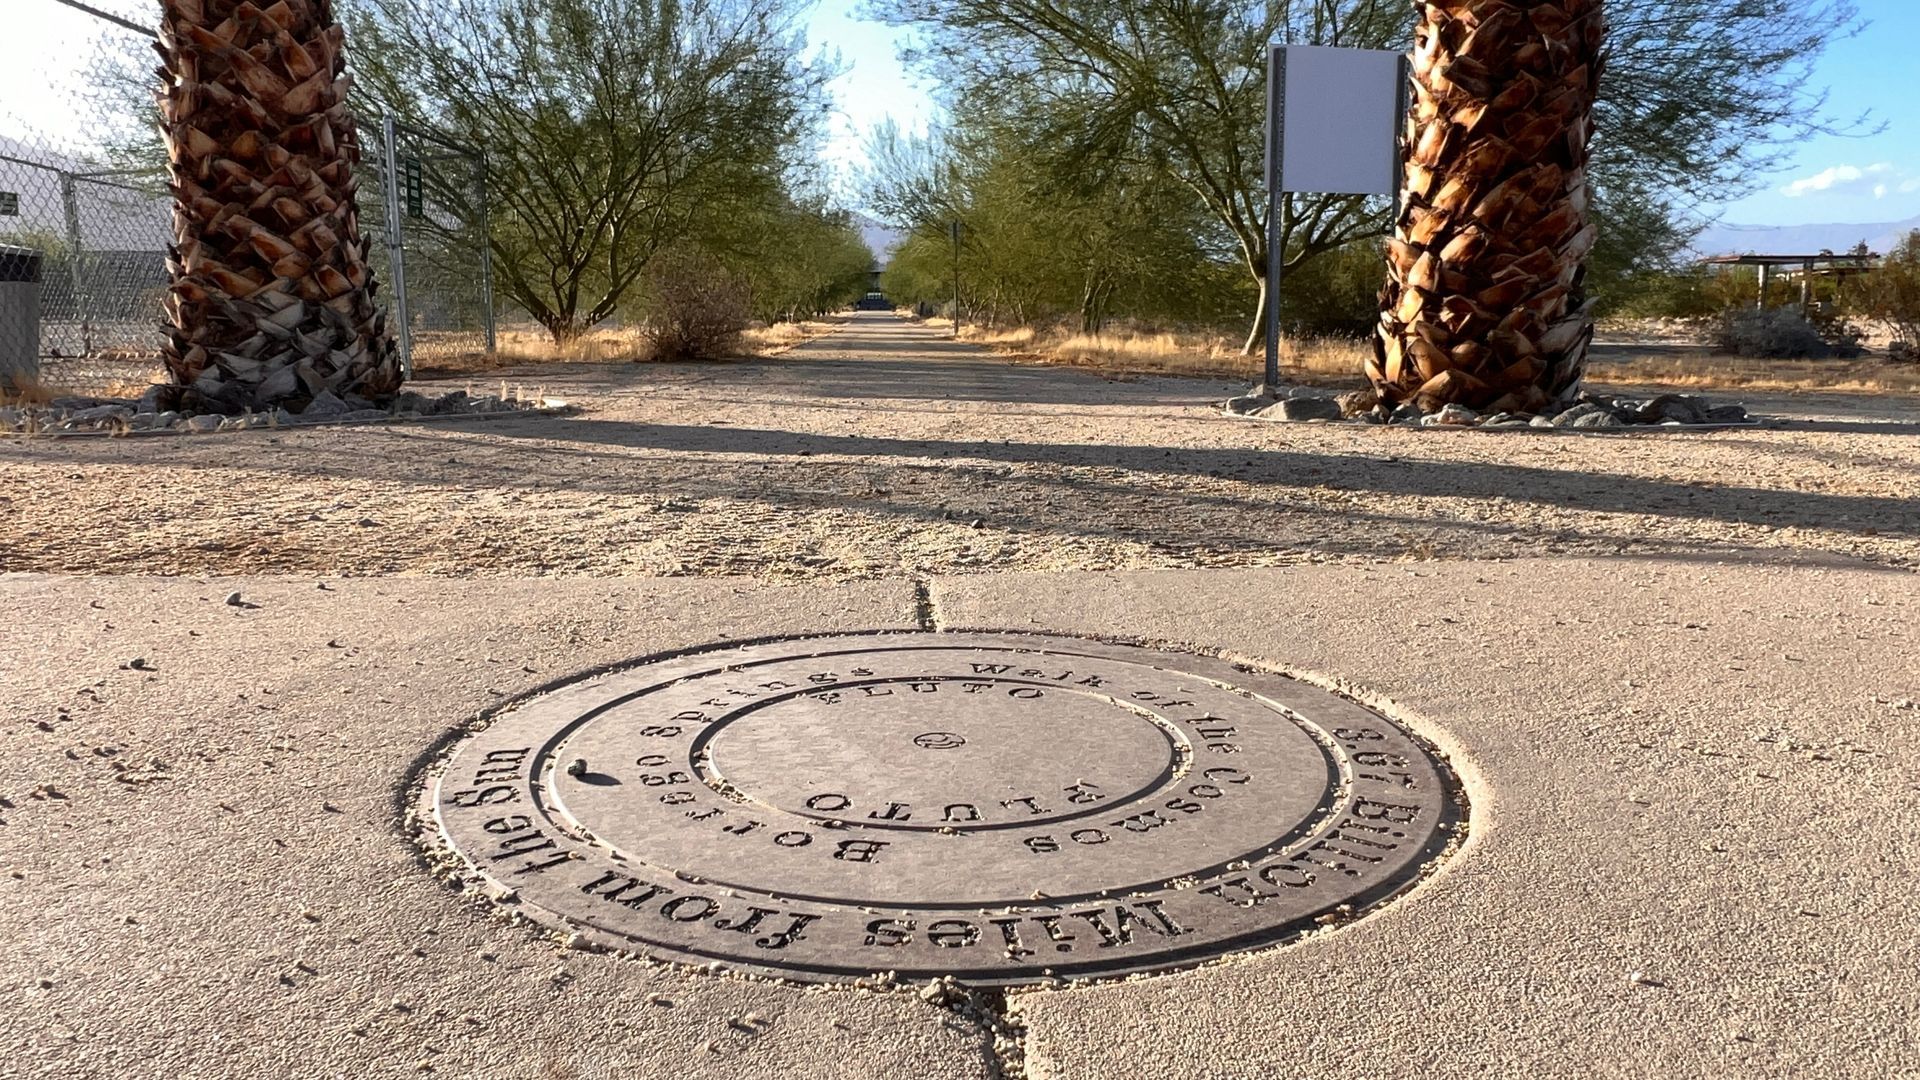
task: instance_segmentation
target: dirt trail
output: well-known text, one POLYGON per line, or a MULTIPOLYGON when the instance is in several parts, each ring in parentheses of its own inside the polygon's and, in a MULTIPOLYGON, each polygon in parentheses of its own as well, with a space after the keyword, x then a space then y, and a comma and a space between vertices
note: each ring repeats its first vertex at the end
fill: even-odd
POLYGON ((1110 380, 1082 370, 1017 364, 887 314, 862 313, 839 332, 767 361, 710 365, 566 365, 507 375, 579 402, 583 416, 345 429, 258 431, 187 438, 0 441, 0 570, 77 573, 750 575, 778 579, 1014 570, 1267 565, 1311 561, 1634 553, 1842 555, 1920 567, 1920 410, 1823 396, 1792 429, 1594 438, 1266 424, 1222 417, 1217 403, 1238 387, 1205 379, 1110 380))

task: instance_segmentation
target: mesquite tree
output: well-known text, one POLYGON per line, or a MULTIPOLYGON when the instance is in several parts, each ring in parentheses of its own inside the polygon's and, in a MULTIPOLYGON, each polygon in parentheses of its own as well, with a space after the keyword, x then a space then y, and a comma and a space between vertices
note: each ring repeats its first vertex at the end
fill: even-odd
POLYGON ((226 412, 284 406, 298 410, 322 391, 379 399, 397 390, 403 376, 378 305, 355 201, 356 132, 347 106, 342 33, 329 0, 278 0, 263 8, 248 0, 163 0, 158 49, 163 59, 161 105, 175 208, 164 360, 182 408, 226 412))
MULTIPOLYGON (((974 114, 992 111, 996 130, 1020 141, 1019 153, 1066 177, 1130 176, 1149 169, 1185 187, 1213 222, 1199 240, 1228 258, 1264 293, 1266 198, 1261 180, 1267 46, 1274 43, 1405 49, 1423 12, 1473 10, 1487 5, 1461 2, 1407 4, 1404 0, 868 0, 869 9, 893 24, 914 28, 917 64, 974 114)), ((1861 27, 1852 0, 1636 0, 1612 7, 1611 58, 1594 111, 1605 137, 1592 148, 1593 219, 1601 224, 1594 265, 1615 272, 1677 256, 1698 218, 1697 210, 1760 185, 1782 151, 1819 132, 1856 130, 1830 117, 1812 67, 1827 43, 1861 27)), ((1281 233, 1287 275, 1346 245, 1390 233, 1394 222, 1385 200, 1348 196, 1292 195, 1281 233)), ((1494 6, 1548 21, 1568 10, 1557 0, 1507 0, 1494 6)), ((1247 348, 1259 343, 1260 318, 1256 310, 1247 348)))
MULTIPOLYGON (((564 344, 629 307, 654 258, 686 243, 731 248, 759 214, 784 200, 794 176, 804 171, 812 136, 826 109, 824 89, 833 68, 805 53, 796 0, 348 0, 361 92, 402 118, 484 150, 487 158, 493 259, 498 290, 564 344)), ((477 220, 471 187, 433 193, 462 220, 477 220)))

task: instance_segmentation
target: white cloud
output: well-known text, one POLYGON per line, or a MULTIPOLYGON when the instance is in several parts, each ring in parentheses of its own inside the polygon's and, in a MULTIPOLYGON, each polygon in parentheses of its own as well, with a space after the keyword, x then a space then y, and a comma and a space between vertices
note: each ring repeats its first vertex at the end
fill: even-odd
POLYGON ((1781 189, 1781 194, 1796 198, 1815 193, 1834 195, 1870 195, 1876 199, 1883 199, 1892 192, 1911 193, 1920 190, 1920 176, 1912 175, 1890 163, 1881 162, 1864 166, 1839 165, 1791 182, 1781 189))

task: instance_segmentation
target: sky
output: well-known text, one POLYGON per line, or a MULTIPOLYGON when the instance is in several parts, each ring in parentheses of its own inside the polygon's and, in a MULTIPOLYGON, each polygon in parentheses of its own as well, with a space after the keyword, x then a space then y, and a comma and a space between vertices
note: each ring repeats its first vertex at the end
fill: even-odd
POLYGON ((821 0, 807 24, 808 40, 814 47, 837 53, 847 71, 829 87, 837 105, 829 126, 826 156, 845 172, 856 168, 863 159, 862 149, 866 132, 890 117, 906 130, 921 131, 940 112, 931 95, 931 86, 908 71, 896 58, 904 33, 857 16, 862 0, 821 0))
POLYGON ((1850 117, 1870 111, 1874 126, 1885 125, 1879 133, 1860 137, 1816 136, 1793 149, 1791 167, 1769 178, 1761 192, 1723 207, 1727 222, 1792 225, 1837 222, 1890 222, 1920 216, 1920 95, 1912 90, 1916 66, 1913 42, 1920 38, 1920 0, 1855 0, 1870 25, 1860 36, 1833 44, 1819 62, 1813 80, 1830 90, 1829 108, 1835 116, 1850 117))
MULTIPOLYGON (((0 9, 6 10, 7 60, 0 67, 0 138, 22 140, 57 151, 80 149, 88 145, 84 77, 89 64, 110 50, 123 50, 135 39, 130 32, 49 0, 0 0, 0 9)), ((84 0, 97 9, 143 23, 156 23, 158 4, 152 0, 84 0)))
MULTIPOLYGON (((1786 225, 1837 222, 1889 222, 1920 216, 1920 93, 1912 92, 1913 42, 1920 41, 1920 0, 1855 0, 1871 25, 1859 37, 1835 43, 1817 65, 1814 81, 1831 89, 1830 110, 1847 118, 1867 110, 1883 131, 1860 137, 1817 136, 1792 149, 1787 169, 1766 177, 1755 194, 1718 208, 1729 223, 1786 225)), ((865 131, 886 117, 918 130, 939 113, 928 87, 897 60, 900 33, 856 17, 860 0, 821 0, 806 24, 813 47, 836 52, 848 70, 831 86, 837 107, 829 125, 827 156, 846 173, 859 164, 865 131)), ((100 47, 91 19, 49 0, 0 0, 8 9, 13 61, 0 67, 0 136, 31 137, 60 147, 83 136, 74 123, 71 92, 84 60, 100 47)), ((150 20, 155 0, 90 0, 94 5, 144 22, 150 20)))

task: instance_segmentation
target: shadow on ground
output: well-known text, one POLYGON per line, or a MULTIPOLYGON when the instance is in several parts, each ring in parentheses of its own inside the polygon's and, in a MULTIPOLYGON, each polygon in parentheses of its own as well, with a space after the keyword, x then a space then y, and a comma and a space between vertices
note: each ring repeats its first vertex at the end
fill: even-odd
POLYGON ((1007 570, 1259 565, 1333 558, 1471 558, 1672 552, 1796 558, 1830 555, 1920 567, 1920 428, 1835 420, 1774 429, 1616 439, 1447 434, 1343 425, 1274 425, 1222 417, 1215 384, 1174 378, 1116 382, 1067 368, 1017 366, 906 323, 854 323, 848 332, 813 342, 776 362, 714 366, 575 365, 544 382, 587 407, 584 417, 251 433, 200 439, 0 443, 0 569, 135 572, 762 574, 786 578, 1007 570))

